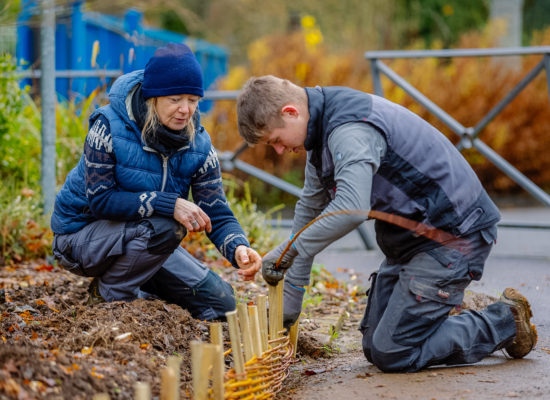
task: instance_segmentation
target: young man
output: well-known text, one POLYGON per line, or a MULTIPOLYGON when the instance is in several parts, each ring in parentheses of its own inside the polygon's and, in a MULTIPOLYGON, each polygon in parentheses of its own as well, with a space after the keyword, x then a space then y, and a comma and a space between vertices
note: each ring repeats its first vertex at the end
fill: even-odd
MULTIPOLYGON (((249 144, 266 143, 278 152, 307 150, 304 189, 296 207, 292 231, 293 235, 316 216, 339 210, 374 210, 379 214, 411 222, 417 227, 412 231, 377 218, 375 225, 377 241, 386 258, 372 279, 366 311, 360 327, 364 352, 368 360, 384 371, 417 371, 430 365, 473 363, 503 347, 511 357, 522 358, 531 351, 537 340, 535 328, 530 324, 531 312, 528 301, 514 289, 507 288, 499 301, 480 312, 468 311, 449 317, 451 309, 461 304, 465 289, 472 280, 479 280, 492 245, 496 239, 499 211, 487 194, 470 166, 447 138, 432 126, 408 110, 383 98, 344 87, 302 88, 272 75, 249 79, 238 99, 238 121, 240 134, 249 144)), ((365 216, 340 214, 321 219, 300 234, 277 267, 276 262, 287 245, 288 240, 264 256, 262 270, 265 281, 275 285, 288 269, 284 290, 284 318, 287 325, 294 322, 299 315, 314 256, 328 245, 354 229, 365 220, 365 216)))

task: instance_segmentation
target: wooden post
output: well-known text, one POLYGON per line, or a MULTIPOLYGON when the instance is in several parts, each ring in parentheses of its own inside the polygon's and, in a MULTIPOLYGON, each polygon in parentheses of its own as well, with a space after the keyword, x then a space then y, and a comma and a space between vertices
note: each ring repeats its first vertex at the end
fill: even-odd
POLYGON ((210 379, 210 374, 212 370, 216 348, 218 345, 207 343, 202 343, 202 356, 200 361, 199 376, 196 382, 197 386, 193 389, 195 400, 208 400, 209 383, 210 379))
POLYGON ((276 339, 280 337, 280 332, 283 328, 282 313, 283 303, 282 305, 283 297, 283 279, 275 286, 269 285, 269 327, 270 339, 272 340, 276 339))
POLYGON ((250 330, 252 342, 253 352, 256 357, 260 357, 262 353, 261 337, 259 319, 257 306, 253 305, 248 305, 248 313, 250 326, 250 330))
POLYGON ((161 372, 161 381, 160 400, 176 400, 177 393, 178 391, 176 387, 177 382, 176 381, 176 374, 172 368, 166 367, 161 372))
POLYGON ((277 291, 276 286, 268 285, 268 294, 269 310, 268 314, 269 322, 269 340, 273 340, 277 338, 277 328, 276 313, 277 303, 276 297, 277 291))
POLYGON ((245 363, 251 359, 254 355, 251 335, 250 332, 250 327, 248 315, 247 310, 247 305, 243 303, 237 304, 237 310, 241 334, 244 346, 245 363))
POLYGON ((299 334, 299 324, 301 316, 301 313, 300 315, 295 323, 290 327, 289 338, 290 343, 293 347, 293 357, 297 356, 296 355, 298 338, 299 334))
POLYGON ((223 340, 223 335, 222 324, 219 322, 214 322, 210 324, 210 335, 211 343, 219 345, 223 348, 224 343, 223 340))
POLYGON ((224 396, 224 373, 225 371, 224 354, 223 337, 222 324, 218 322, 210 323, 210 333, 211 343, 217 346, 215 351, 213 363, 213 388, 214 400, 223 400, 224 396))
MULTIPOLYGON (((213 357, 213 365, 212 376, 213 390, 214 400, 224 400, 224 374, 225 370, 224 355, 224 349, 222 345, 216 344, 215 345, 212 357, 213 357)), ((221 324, 220 327, 221 330, 221 324)))
MULTIPOLYGON (((277 314, 278 332, 279 332, 283 331, 284 327, 283 322, 283 308, 284 286, 284 280, 285 279, 281 280, 277 286, 277 302, 278 300, 277 314)), ((278 337, 282 337, 281 336, 280 332, 278 337)))
POLYGON ((151 392, 149 383, 143 382, 137 382, 134 386, 134 394, 135 392, 134 399, 137 400, 151 400, 151 392))
POLYGON ((198 340, 194 340, 190 342, 191 356, 192 378, 192 384, 193 390, 198 385, 197 383, 199 375, 200 366, 200 362, 202 357, 202 342, 198 340))
POLYGON ((237 311, 231 311, 226 313, 226 317, 228 324, 232 350, 234 365, 235 372, 238 374, 244 374, 244 363, 242 351, 241 346, 241 341, 238 323, 237 315, 237 311))
POLYGON ((257 295, 256 305, 257 303, 259 321, 261 338, 261 352, 263 353, 269 349, 268 340, 268 330, 267 307, 267 297, 264 295, 257 295))
POLYGON ((176 387, 175 400, 179 400, 180 394, 180 366, 182 361, 181 357, 177 356, 169 356, 167 359, 167 367, 172 369, 174 372, 176 379, 176 384, 175 382, 176 387))
POLYGON ((104 393, 98 393, 100 394, 96 394, 93 396, 93 400, 109 400, 110 398, 108 394, 104 393))

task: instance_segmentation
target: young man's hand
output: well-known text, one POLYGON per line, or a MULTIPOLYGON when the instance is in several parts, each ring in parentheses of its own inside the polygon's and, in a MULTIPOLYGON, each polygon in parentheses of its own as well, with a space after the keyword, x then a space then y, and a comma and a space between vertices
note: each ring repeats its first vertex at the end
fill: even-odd
POLYGON ((259 271, 262 264, 262 260, 259 254, 253 249, 243 245, 241 245, 236 248, 234 257, 236 262, 240 268, 238 271, 238 273, 243 280, 246 281, 254 280, 255 274, 259 271))
POLYGON ((286 270, 290 268, 295 258, 298 254, 297 250, 291 245, 283 257, 279 265, 276 267, 276 263, 285 249, 289 241, 290 240, 286 240, 277 247, 265 255, 262 262, 262 274, 265 281, 271 285, 276 285, 283 277, 286 270))

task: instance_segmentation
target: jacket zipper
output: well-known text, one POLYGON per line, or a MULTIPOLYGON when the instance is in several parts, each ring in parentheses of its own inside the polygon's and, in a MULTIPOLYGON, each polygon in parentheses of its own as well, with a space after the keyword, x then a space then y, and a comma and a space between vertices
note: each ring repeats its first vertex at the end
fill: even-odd
MULTIPOLYGON (((170 157, 165 155, 150 147, 146 146, 142 147, 146 151, 158 154, 162 159, 163 169, 162 179, 162 183, 160 191, 164 192, 166 186, 168 171, 168 161, 170 157)), ((191 146, 187 145, 182 147, 177 150, 178 152, 187 149, 191 146)))
POLYGON ((163 162, 163 173, 161 190, 159 191, 164 192, 164 190, 166 185, 168 170, 168 159, 169 157, 162 154, 160 154, 162 158, 163 162))
POLYGON ((168 163, 169 157, 162 154, 156 150, 150 147, 146 146, 142 148, 146 151, 158 154, 162 159, 162 170, 163 168, 162 177, 162 182, 160 192, 164 192, 165 186, 166 186, 168 170, 168 163))

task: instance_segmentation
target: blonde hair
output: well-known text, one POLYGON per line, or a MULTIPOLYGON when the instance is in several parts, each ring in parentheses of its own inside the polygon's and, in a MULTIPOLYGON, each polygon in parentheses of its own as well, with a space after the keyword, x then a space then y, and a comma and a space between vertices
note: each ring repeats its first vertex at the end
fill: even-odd
POLYGON ((258 77, 252 77, 245 84, 237 99, 238 128, 241 136, 248 144, 252 145, 257 143, 274 129, 284 127, 284 123, 281 113, 282 108, 287 104, 292 103, 307 104, 307 95, 304 89, 287 80, 270 75, 258 77))
MULTIPOLYGON (((157 97, 153 97, 146 100, 147 113, 144 125, 141 133, 143 142, 148 143, 147 139, 154 139, 157 129, 161 124, 157 111, 156 112, 157 97)), ((195 113, 190 118, 188 124, 186 125, 184 134, 188 136, 190 142, 193 142, 195 137, 195 128, 194 119, 195 113)))

